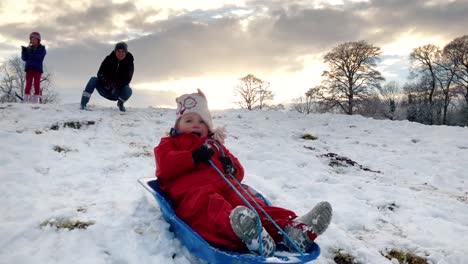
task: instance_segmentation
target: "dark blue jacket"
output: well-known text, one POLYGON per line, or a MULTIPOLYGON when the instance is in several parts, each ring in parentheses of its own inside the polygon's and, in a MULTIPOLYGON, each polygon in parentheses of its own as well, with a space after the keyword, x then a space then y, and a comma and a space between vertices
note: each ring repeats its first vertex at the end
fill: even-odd
POLYGON ((22 50, 22 52, 21 57, 24 62, 25 60, 25 71, 31 70, 35 70, 41 72, 42 74, 43 70, 43 61, 46 54, 46 47, 40 44, 37 47, 29 46, 25 49, 22 50))

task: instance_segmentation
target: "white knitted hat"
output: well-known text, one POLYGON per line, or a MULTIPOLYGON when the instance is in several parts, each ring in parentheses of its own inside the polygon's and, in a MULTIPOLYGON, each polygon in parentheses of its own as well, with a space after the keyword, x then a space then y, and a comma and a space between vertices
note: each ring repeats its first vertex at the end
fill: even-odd
POLYGON ((199 88, 197 93, 187 94, 182 95, 176 98, 177 108, 176 116, 178 121, 182 115, 189 113, 195 113, 199 114, 203 121, 207 124, 208 128, 211 132, 214 132, 214 129, 211 115, 209 111, 206 98, 202 91, 199 88))

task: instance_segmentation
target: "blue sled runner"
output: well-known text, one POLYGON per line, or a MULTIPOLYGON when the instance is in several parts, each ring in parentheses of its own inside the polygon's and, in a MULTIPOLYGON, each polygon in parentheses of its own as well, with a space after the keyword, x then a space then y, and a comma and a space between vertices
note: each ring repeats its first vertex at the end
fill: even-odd
MULTIPOLYGON (((229 251, 212 246, 176 215, 168 198, 159 188, 158 181, 154 178, 144 178, 137 181, 153 196, 158 203, 164 219, 170 224, 170 229, 186 248, 195 256, 209 263, 237 264, 242 263, 304 263, 312 261, 318 257, 320 253, 320 248, 315 242, 310 250, 302 255, 298 253, 294 253, 278 250, 275 252, 274 256, 266 258, 262 256, 252 254, 229 251)), ((270 204, 266 198, 249 186, 243 185, 255 193, 255 195, 262 199, 268 204, 270 204)))

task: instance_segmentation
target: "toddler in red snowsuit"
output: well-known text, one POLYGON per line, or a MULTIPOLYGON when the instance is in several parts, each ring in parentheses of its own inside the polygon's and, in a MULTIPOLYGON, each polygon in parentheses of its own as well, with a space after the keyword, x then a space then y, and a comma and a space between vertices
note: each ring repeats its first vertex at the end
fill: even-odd
MULTIPOLYGON (((275 250, 277 243, 284 242, 286 246, 294 250, 289 242, 283 240, 283 236, 258 208, 254 205, 259 215, 263 230, 260 234, 257 229, 257 219, 254 213, 245 203, 212 165, 216 166, 237 189, 242 193, 236 181, 241 182, 244 176, 244 169, 237 158, 223 145, 224 137, 224 131, 220 129, 214 129, 206 98, 199 89, 198 93, 186 94, 176 98, 177 106, 177 120, 169 136, 161 139, 160 143, 154 150, 156 161, 156 174, 161 190, 167 194, 173 203, 176 214, 197 232, 201 236, 211 244, 221 248, 242 252, 248 250, 255 253, 259 253, 258 243, 260 239, 263 244, 263 254, 271 256, 275 250)), ((289 210, 267 205, 263 200, 252 195, 258 204, 291 238, 303 251, 307 251, 315 238, 325 230, 330 222, 332 212, 330 204, 326 202, 319 203, 314 209, 303 217, 297 218, 296 214, 289 210)), ((250 198, 246 197, 248 201, 252 203, 250 198)))

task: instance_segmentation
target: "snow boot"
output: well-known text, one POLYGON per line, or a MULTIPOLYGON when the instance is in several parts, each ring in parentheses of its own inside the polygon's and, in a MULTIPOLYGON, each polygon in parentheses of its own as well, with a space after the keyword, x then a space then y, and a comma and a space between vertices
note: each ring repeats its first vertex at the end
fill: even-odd
MULTIPOLYGON (((328 202, 324 201, 319 203, 310 211, 306 214, 302 216, 295 219, 285 227, 285 231, 288 236, 294 241, 303 252, 307 252, 311 247, 313 242, 317 236, 322 234, 327 228, 331 221, 332 215, 332 207, 328 202)), ((290 241, 283 237, 283 242, 289 250, 295 252, 296 250, 290 241)))
POLYGON ((31 98, 31 96, 27 94, 25 94, 23 98, 23 103, 29 103, 31 98))
POLYGON ((276 244, 272 237, 268 233, 263 227, 260 235, 258 231, 257 220, 255 213, 250 209, 244 206, 238 206, 233 209, 230 215, 230 220, 231 226, 234 232, 246 245, 250 252, 254 253, 259 255, 263 253, 263 256, 268 257, 272 256, 276 249, 276 244), (260 238, 262 243, 262 251, 261 253, 260 246, 260 238))
POLYGON ((125 106, 124 105, 124 101, 123 101, 119 99, 117 103, 117 105, 119 109, 121 112, 125 112, 126 110, 125 106))
POLYGON ((32 99, 32 103, 37 104, 41 102, 41 96, 39 95, 34 95, 34 97, 32 99))
POLYGON ((81 111, 82 110, 86 110, 86 106, 90 99, 91 94, 85 91, 82 94, 80 106, 81 111))

